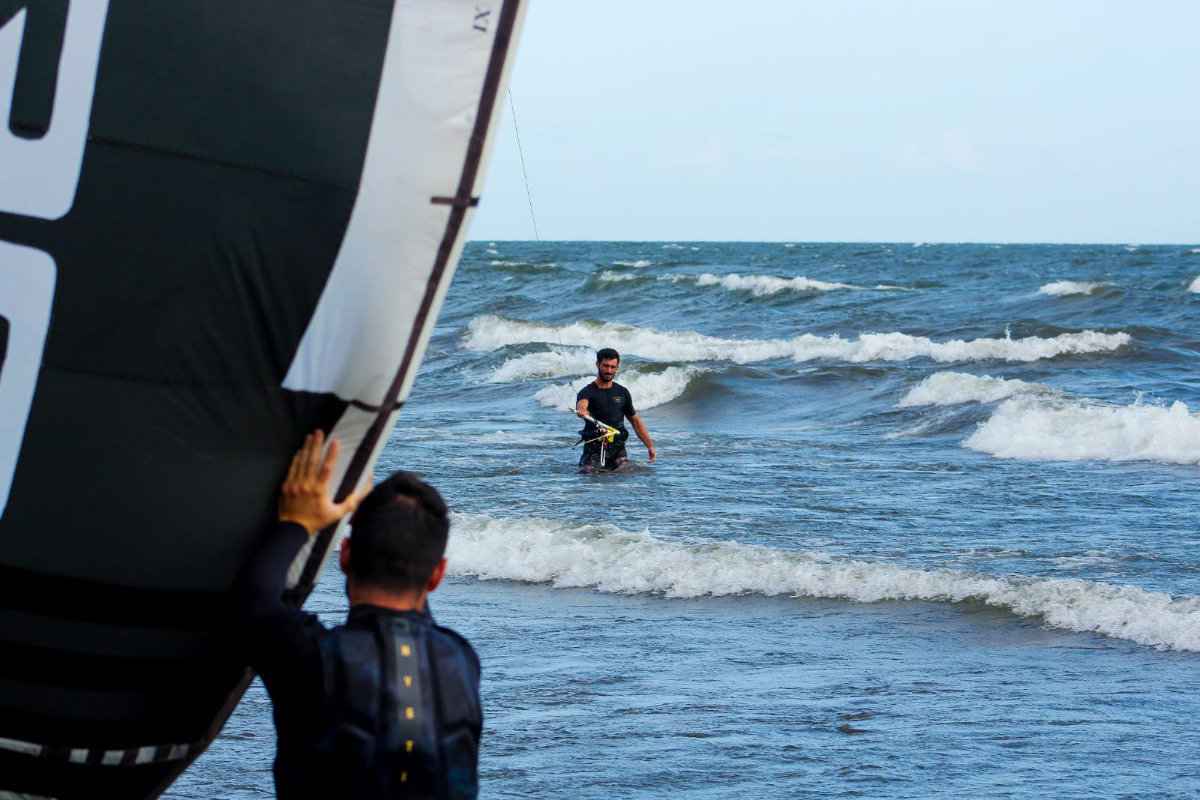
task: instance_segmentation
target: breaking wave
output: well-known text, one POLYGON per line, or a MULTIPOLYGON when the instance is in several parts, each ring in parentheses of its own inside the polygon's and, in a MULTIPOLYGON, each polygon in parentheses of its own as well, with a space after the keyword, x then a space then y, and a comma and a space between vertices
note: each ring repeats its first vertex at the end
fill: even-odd
MULTIPOLYGON (((618 382, 628 388, 636 401, 636 407, 639 411, 657 407, 669 403, 683 394, 694 377, 710 370, 694 366, 682 367, 671 366, 660 372, 651 373, 621 372, 618 382)), ((535 395, 538 402, 548 408, 562 407, 564 397, 570 397, 570 405, 574 407, 574 399, 579 390, 594 379, 594 375, 584 375, 567 384, 558 384, 541 388, 535 395)))
POLYGON ((1200 276, 1199 276, 1193 280, 1189 287, 1188 291, 1194 293, 1200 293, 1200 276))
POLYGON ((1057 390, 1044 385, 1013 379, 1006 379, 952 372, 938 372, 926 378, 908 392, 906 396, 897 403, 897 407, 944 406, 975 402, 984 403, 998 402, 1018 394, 1041 393, 1060 394, 1057 390))
POLYGON ((824 281, 803 277, 783 278, 766 275, 750 275, 744 276, 734 273, 719 276, 709 273, 704 274, 672 277, 679 279, 694 280, 699 287, 719 286, 730 291, 747 291, 757 297, 774 295, 784 292, 819 292, 860 288, 848 284, 824 281))
POLYGON ((597 280, 602 283, 616 283, 643 280, 644 276, 634 273, 627 273, 607 270, 600 273, 597 280))
MULTIPOLYGON (((757 297, 770 296, 784 292, 808 293, 861 288, 847 284, 829 282, 802 277, 784 278, 766 275, 750 275, 744 276, 737 274, 717 275, 709 273, 697 274, 677 274, 660 276, 651 280, 668 283, 693 283, 700 287, 718 286, 729 291, 748 292, 757 297)), ((599 274, 597 279, 603 283, 620 283, 652 279, 641 274, 608 270, 599 274)))
POLYGON ((1075 579, 997 576, 954 570, 929 570, 884 563, 833 559, 818 553, 786 550, 719 540, 669 541, 646 532, 634 533, 611 526, 559 522, 535 518, 502 518, 462 514, 454 516, 449 549, 450 573, 488 580, 522 581, 624 594, 648 593, 680 598, 757 595, 829 598, 861 603, 902 600, 956 603, 981 602, 1070 631, 1101 634, 1164 649, 1200 652, 1200 597, 1177 597, 1133 587, 1075 579))
POLYGON ((1062 280, 1046 284, 1039 288, 1039 293, 1050 296, 1087 295, 1104 288, 1114 285, 1106 282, 1078 282, 1066 280, 1062 280))
POLYGON ((551 348, 551 350, 526 354, 506 361, 486 380, 491 383, 519 382, 529 380, 539 380, 595 372, 595 355, 592 349, 551 348))
POLYGON ((964 444, 968 448, 1002 458, 1045 461, 1077 460, 1152 461, 1190 465, 1200 464, 1200 415, 1189 413, 1186 404, 1178 401, 1167 407, 1139 403, 1123 407, 1096 404, 1077 399, 1052 401, 1034 396, 1015 396, 1003 402, 964 444))
POLYGON ((804 334, 791 339, 746 340, 724 339, 693 332, 668 332, 618 323, 578 322, 560 326, 512 320, 485 314, 472 320, 461 345, 469 350, 490 351, 517 344, 540 343, 591 347, 599 340, 621 352, 661 361, 728 361, 740 364, 786 358, 799 362, 814 360, 837 360, 858 363, 877 361, 902 361, 922 357, 943 363, 995 360, 1027 362, 1073 354, 1109 353, 1131 344, 1132 338, 1124 332, 1105 333, 1088 330, 1051 337, 997 338, 936 342, 928 338, 900 333, 866 333, 852 339, 804 334))
POLYGON ((1200 414, 1190 414, 1185 403, 1177 401, 1168 407, 1139 401, 1129 406, 1116 406, 1074 396, 1042 384, 941 371, 924 379, 899 402, 896 407, 939 406, 1001 402, 991 416, 963 443, 965 447, 1002 458, 1041 461, 1107 460, 1112 461, 1152 461, 1190 465, 1200 464, 1200 414))

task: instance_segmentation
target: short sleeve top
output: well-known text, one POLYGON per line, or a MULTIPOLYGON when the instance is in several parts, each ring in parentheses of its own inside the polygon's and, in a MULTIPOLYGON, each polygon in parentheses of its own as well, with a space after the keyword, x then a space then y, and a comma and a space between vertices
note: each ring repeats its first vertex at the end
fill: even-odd
POLYGON ((636 413, 631 395, 626 388, 614 382, 610 388, 600 389, 593 380, 577 393, 577 400, 588 400, 588 414, 597 420, 610 426, 624 429, 624 419, 633 417, 636 413))

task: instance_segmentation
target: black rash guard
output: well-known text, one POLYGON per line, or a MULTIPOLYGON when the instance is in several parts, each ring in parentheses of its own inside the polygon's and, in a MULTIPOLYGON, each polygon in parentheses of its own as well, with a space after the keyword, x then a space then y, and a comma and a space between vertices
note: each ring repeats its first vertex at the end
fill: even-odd
MULTIPOLYGON (((577 405, 580 400, 588 400, 587 413, 598 421, 619 429, 623 432, 620 438, 623 442, 629 435, 624 426, 624 419, 634 417, 636 413, 631 395, 625 387, 615 382, 608 389, 600 389, 593 380, 577 393, 577 405)), ((587 434, 592 427, 588 422, 588 429, 585 429, 585 438, 593 438, 587 434)))
POLYGON ((315 617, 282 602, 288 567, 308 537, 306 529, 294 523, 280 523, 266 538, 240 572, 235 589, 242 617, 242 632, 251 665, 261 676, 273 702, 278 741, 275 775, 278 798, 475 798, 477 794, 477 758, 482 719, 479 697, 480 662, 468 642, 453 631, 436 625, 428 611, 398 611, 370 605, 354 605, 345 625, 327 631, 315 617))

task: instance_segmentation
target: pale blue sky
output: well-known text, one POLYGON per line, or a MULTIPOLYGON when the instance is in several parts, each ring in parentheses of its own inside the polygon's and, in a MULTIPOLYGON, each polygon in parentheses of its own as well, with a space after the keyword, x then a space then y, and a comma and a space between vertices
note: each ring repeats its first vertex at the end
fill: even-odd
MULTIPOLYGON (((838 0, 721 0, 531 0, 511 83, 540 236, 547 239, 1197 243, 1200 231, 1200 1, 1027 0, 838 0)), ((469 236, 474 240, 534 238, 507 99, 482 201, 469 236)))

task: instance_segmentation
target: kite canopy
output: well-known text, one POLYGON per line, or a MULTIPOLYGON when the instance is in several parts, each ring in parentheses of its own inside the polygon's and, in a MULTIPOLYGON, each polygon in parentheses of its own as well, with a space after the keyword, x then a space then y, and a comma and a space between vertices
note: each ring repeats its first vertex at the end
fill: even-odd
MULTIPOLYGON (((278 483, 304 434, 319 426, 344 443, 336 478, 343 493, 361 481, 374 462, 412 382, 454 269, 481 183, 488 142, 523 11, 523 0, 363 0, 257 0, 253 3, 204 0, 0 0, 0 268, 0 790, 49 797, 155 797, 214 737, 251 677, 229 638, 227 591, 244 558, 272 517, 278 483)), ((294 563, 288 583, 297 601, 308 593, 335 533, 324 531, 294 563)))

